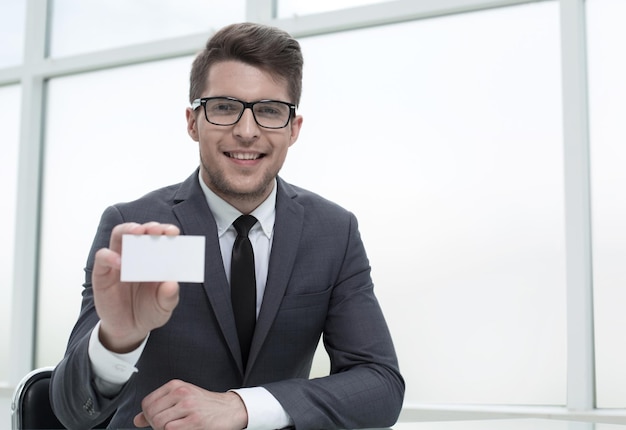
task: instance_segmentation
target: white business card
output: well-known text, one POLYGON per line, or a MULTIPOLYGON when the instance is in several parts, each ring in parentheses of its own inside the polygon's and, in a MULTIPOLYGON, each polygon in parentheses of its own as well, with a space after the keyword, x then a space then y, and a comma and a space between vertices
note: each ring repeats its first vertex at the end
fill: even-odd
POLYGON ((204 282, 205 250, 205 236, 198 236, 132 235, 128 234, 122 236, 121 271, 121 282, 160 282, 167 281, 190 282, 204 282))

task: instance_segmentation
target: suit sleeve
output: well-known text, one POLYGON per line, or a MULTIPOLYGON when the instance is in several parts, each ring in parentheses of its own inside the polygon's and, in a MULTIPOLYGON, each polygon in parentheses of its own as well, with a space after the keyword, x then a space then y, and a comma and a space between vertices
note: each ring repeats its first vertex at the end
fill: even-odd
POLYGON ((400 412, 404 396, 405 384, 400 372, 391 336, 382 312, 373 290, 369 264, 358 230, 356 218, 350 213, 349 235, 339 275, 334 286, 323 334, 324 344, 330 358, 331 366, 330 376, 310 380, 294 379, 266 384, 265 388, 273 394, 293 419, 297 429, 321 428, 339 428, 388 427, 396 422, 400 412))
POLYGON ((88 354, 89 339, 92 331, 99 320, 95 308, 91 280, 91 275, 96 251, 109 245, 109 241, 112 229, 115 225, 125 222, 116 207, 110 207, 104 212, 90 252, 85 270, 85 279, 82 304, 79 318, 71 333, 65 355, 56 367, 53 373, 50 387, 51 403, 56 416, 68 429, 80 429, 91 428, 99 424, 115 411, 118 400, 125 394, 125 388, 113 398, 105 398, 97 389, 94 380, 95 376, 91 367, 88 354))

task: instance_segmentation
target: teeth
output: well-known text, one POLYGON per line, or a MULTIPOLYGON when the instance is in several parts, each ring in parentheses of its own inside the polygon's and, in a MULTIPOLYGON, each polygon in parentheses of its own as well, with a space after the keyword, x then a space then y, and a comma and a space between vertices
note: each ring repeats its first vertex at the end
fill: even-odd
POLYGON ((259 158, 259 154, 245 153, 226 153, 232 158, 243 160, 253 160, 259 158))

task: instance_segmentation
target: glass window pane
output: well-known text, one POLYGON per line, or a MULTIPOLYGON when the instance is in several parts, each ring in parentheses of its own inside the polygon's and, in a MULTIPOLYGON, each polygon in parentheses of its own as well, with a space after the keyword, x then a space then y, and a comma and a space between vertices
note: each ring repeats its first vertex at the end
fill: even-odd
POLYGON ((566 343, 563 167, 559 27, 559 9, 553 1, 303 39, 305 78, 301 113, 305 117, 299 141, 292 147, 282 176, 340 203, 357 214, 372 266, 376 289, 394 335, 407 385, 406 403, 418 402, 564 405, 566 400, 566 343))
POLYGON ((26 0, 7 0, 5 1, 0 1, 0 42, 0 67, 13 66, 22 63, 23 59, 24 32, 25 26, 25 22, 26 0))
POLYGON ((20 85, 0 87, 0 135, 0 140, 2 144, 2 157, 0 157, 0 187, 3 201, 6 205, 0 213, 0 224, 5 226, 0 244, 0 381, 6 381, 8 377, 8 363, 10 348, 12 290, 13 286, 13 276, 14 250, 15 240, 13 227, 16 221, 17 175, 18 156, 21 95, 20 85))
POLYGON ((353 7, 362 6, 377 3, 381 3, 390 1, 392 0, 319 0, 313 1, 291 0, 278 0, 278 18, 286 18, 303 15, 331 11, 353 7))
POLYGON ((189 0, 185 1, 169 0, 104 0, 86 2, 81 0, 54 0, 52 11, 52 27, 50 55, 56 57, 96 51, 128 45, 211 31, 230 23, 245 20, 245 0, 222 1, 218 0, 189 0))
POLYGON ((197 146, 186 133, 185 109, 188 105, 188 77, 192 57, 177 59, 54 79, 49 83, 44 178, 37 349, 37 366, 54 365, 62 358, 67 339, 79 312, 85 263, 101 214, 108 205, 137 198, 158 187, 179 182, 190 174, 198 165, 197 146))
POLYGON ((595 317, 596 365, 598 408, 623 407, 626 396, 626 349, 621 341, 626 331, 626 314, 622 308, 626 299, 626 265, 626 200, 623 196, 626 182, 626 157, 624 117, 626 110, 626 60, 623 54, 623 42, 626 38, 626 29, 623 25, 623 18, 626 14, 626 3, 621 0, 587 0, 587 7, 590 111, 591 166, 592 192, 593 270, 595 317))

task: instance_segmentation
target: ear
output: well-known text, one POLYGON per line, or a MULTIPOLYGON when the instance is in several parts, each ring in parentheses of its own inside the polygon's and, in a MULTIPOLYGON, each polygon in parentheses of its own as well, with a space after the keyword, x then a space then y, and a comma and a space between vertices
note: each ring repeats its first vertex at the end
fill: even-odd
POLYGON ((291 136, 290 134, 290 142, 289 146, 293 145, 296 141, 299 135, 301 128, 303 120, 303 116, 297 115, 292 119, 290 127, 291 136))
POLYGON ((190 137, 195 141, 199 141, 198 125, 197 118, 197 113, 189 107, 186 109, 187 131, 190 137))

